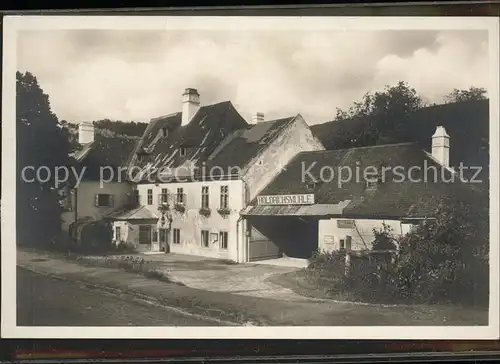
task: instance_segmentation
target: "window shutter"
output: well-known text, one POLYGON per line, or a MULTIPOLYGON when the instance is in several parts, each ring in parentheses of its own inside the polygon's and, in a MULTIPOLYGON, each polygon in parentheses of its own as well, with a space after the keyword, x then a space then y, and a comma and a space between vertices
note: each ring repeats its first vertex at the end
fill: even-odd
POLYGON ((114 197, 113 195, 109 195, 109 207, 113 207, 114 205, 114 200, 113 196, 114 197))
POLYGON ((99 207, 99 194, 96 194, 95 197, 95 206, 98 207, 99 207))

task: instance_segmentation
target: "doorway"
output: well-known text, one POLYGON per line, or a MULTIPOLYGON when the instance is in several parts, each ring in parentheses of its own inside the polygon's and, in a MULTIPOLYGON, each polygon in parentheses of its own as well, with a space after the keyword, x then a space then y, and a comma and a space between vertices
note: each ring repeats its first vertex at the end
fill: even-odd
POLYGON ((167 253, 170 251, 169 236, 169 230, 164 228, 160 228, 159 231, 159 241, 160 251, 167 253))

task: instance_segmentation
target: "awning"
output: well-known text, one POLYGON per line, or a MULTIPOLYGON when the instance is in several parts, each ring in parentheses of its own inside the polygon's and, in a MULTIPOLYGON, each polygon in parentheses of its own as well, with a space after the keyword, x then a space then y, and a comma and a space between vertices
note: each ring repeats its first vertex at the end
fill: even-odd
POLYGON ((139 207, 134 209, 124 210, 118 211, 110 214, 105 218, 116 220, 135 220, 154 219, 158 219, 158 216, 152 212, 144 206, 139 207))
POLYGON ((348 205, 350 201, 346 200, 336 204, 325 204, 303 205, 281 205, 283 206, 266 205, 248 206, 240 212, 240 215, 245 216, 319 216, 338 215, 342 215, 344 207, 348 205))

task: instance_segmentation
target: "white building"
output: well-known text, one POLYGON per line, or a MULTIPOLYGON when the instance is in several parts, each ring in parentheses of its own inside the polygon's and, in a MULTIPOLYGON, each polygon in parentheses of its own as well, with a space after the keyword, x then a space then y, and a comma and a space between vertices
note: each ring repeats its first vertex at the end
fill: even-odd
POLYGON ((81 147, 73 156, 77 163, 75 170, 84 178, 77 184, 73 180, 73 187, 66 188, 63 192, 66 196, 64 203, 65 210, 62 214, 62 230, 68 232, 71 225, 78 221, 93 221, 100 220, 112 212, 122 209, 132 201, 134 185, 117 177, 118 167, 126 163, 128 157, 133 150, 136 141, 132 139, 105 136, 96 133, 93 123, 85 122, 79 125, 78 138, 81 147), (107 183, 101 183, 101 167, 103 171, 102 179, 107 183))
MULTIPOLYGON (((195 89, 187 89, 183 95, 183 111, 151 120, 131 159, 130 170, 138 170, 137 191, 140 208, 132 210, 125 209, 109 216, 114 222, 114 238, 116 242, 122 241, 133 245, 141 251, 159 252, 163 251, 206 256, 244 262, 250 259, 247 243, 249 230, 239 213, 283 168, 298 153, 305 150, 322 150, 323 146, 312 134, 301 115, 277 120, 265 121, 262 113, 256 113, 252 124, 248 124, 234 108, 229 101, 200 107, 200 96, 195 89)), ((260 253, 263 257, 267 254, 265 250, 260 253)))

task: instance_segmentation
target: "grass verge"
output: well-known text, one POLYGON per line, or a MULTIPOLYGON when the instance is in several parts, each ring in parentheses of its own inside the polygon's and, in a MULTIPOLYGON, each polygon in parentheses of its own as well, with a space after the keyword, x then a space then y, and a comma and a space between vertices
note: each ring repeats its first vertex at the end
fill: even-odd
POLYGON ((83 266, 89 266, 109 268, 120 269, 130 273, 137 273, 149 278, 171 283, 178 283, 172 281, 166 272, 157 268, 157 264, 156 262, 144 260, 143 258, 130 256, 76 256, 73 255, 66 257, 83 266))

